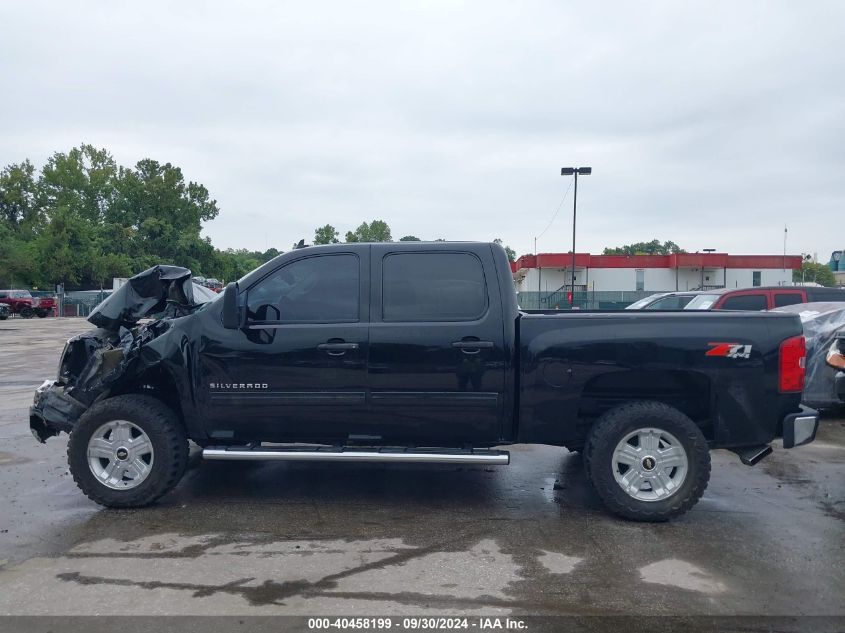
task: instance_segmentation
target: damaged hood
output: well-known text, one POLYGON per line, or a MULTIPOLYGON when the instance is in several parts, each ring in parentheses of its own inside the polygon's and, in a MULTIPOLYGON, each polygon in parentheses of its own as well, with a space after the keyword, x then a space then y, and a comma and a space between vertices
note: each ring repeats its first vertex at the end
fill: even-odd
POLYGON ((88 321, 99 327, 115 332, 122 327, 131 327, 141 319, 156 313, 170 310, 173 317, 204 301, 195 301, 193 284, 191 278, 192 272, 186 268, 168 265, 157 265, 134 276, 96 307, 88 317, 88 321))

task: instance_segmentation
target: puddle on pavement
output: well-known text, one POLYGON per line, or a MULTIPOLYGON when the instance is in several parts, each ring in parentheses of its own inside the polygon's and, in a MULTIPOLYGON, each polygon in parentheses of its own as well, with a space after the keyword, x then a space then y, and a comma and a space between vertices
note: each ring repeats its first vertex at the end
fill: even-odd
POLYGON ((568 574, 572 572, 578 564, 585 560, 579 557, 569 556, 560 553, 543 550, 538 559, 546 570, 553 574, 568 574))
POLYGON ((690 563, 679 559, 666 559, 648 565, 639 569, 641 578, 644 582, 670 586, 708 594, 722 593, 726 590, 726 586, 717 580, 710 574, 690 563))
MULTIPOLYGON (((316 603, 324 613, 372 612, 373 604, 386 613, 428 612, 507 613, 521 605, 511 590, 511 584, 524 580, 523 567, 493 539, 457 534, 445 541, 422 547, 406 544, 402 539, 322 540, 262 540, 259 534, 234 538, 218 534, 183 536, 172 532, 125 541, 109 538, 81 544, 59 558, 34 558, 0 573, 0 614, 85 614, 95 610, 129 615, 149 612, 149 599, 138 599, 138 591, 148 592, 162 613, 279 613, 308 613, 316 603), (44 599, 33 599, 33 588, 44 599)), ((544 550, 538 560, 552 573, 570 573, 582 559, 544 550)))

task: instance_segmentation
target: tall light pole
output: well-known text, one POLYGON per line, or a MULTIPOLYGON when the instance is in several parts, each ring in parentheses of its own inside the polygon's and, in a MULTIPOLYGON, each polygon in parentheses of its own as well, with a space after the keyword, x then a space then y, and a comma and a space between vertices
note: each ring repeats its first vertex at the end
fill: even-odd
POLYGON ((590 175, 592 171, 591 167, 565 167, 561 169, 561 176, 574 175, 573 217, 572 254, 571 291, 571 296, 570 307, 574 307, 574 292, 576 275, 575 270, 576 258, 575 254, 576 234, 577 202, 578 175, 590 175))
MULTIPOLYGON (((700 289, 704 291, 704 261, 702 258, 701 271, 701 280, 700 289)), ((713 253, 717 249, 710 248, 706 248, 701 250, 703 250, 705 254, 709 254, 713 253)))

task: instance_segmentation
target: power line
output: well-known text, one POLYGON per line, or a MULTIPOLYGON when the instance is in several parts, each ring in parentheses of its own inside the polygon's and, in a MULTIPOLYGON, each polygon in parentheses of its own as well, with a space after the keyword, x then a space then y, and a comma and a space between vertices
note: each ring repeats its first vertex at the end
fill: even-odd
POLYGON ((535 237, 535 241, 543 236, 547 231, 553 223, 560 211, 572 186, 573 181, 571 179, 569 185, 554 214, 551 219, 547 225, 541 233, 535 237))

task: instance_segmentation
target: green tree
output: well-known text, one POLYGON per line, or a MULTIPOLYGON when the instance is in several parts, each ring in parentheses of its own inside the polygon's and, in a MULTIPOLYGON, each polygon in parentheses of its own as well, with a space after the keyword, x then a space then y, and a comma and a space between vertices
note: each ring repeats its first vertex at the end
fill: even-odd
POLYGON ((200 236, 203 222, 213 219, 220 213, 216 201, 210 198, 208 190, 200 184, 186 181, 180 169, 168 163, 162 164, 151 159, 144 159, 136 164, 134 169, 121 168, 117 180, 118 197, 107 217, 115 224, 132 229, 132 253, 135 259, 144 263, 171 263, 212 274, 214 265, 221 261, 213 257, 214 247, 200 236))
POLYGON ((105 221, 108 210, 113 206, 116 193, 116 178, 119 171, 114 160, 105 149, 98 149, 90 145, 82 145, 65 153, 57 152, 50 157, 42 170, 38 185, 40 203, 48 212, 62 208, 94 224, 105 221))
POLYGON ((51 284, 62 282, 76 284, 86 279, 86 273, 90 273, 93 256, 93 225, 66 207, 60 207, 53 212, 49 222, 38 237, 36 245, 38 257, 43 269, 40 274, 42 281, 51 284))
POLYGON ((350 231, 346 233, 345 242, 388 242, 392 241, 391 232, 389 226, 383 220, 373 220, 371 223, 363 222, 354 232, 350 231))
POLYGON ((232 280, 278 255, 278 249, 268 248, 265 252, 215 249, 210 240, 201 236, 203 224, 219 215, 217 204, 203 185, 186 179, 178 167, 146 158, 131 168, 118 165, 107 150, 88 145, 81 145, 66 152, 55 152, 39 171, 27 160, 0 169, 0 285, 48 285, 61 281, 73 286, 97 287, 110 284, 110 278, 129 276, 157 263, 170 263, 188 267, 196 274, 232 280))
POLYGON ((493 242, 497 244, 502 245, 507 255, 509 261, 516 261, 516 252, 512 248, 508 246, 503 244, 503 242, 500 238, 496 238, 493 242))
POLYGON ((801 270, 793 270, 793 282, 812 282, 828 287, 834 287, 836 283, 835 277, 828 265, 809 261, 803 261, 801 270))
POLYGON ((675 243, 671 241, 667 241, 662 243, 659 240, 655 239, 649 242, 642 242, 610 248, 604 248, 603 255, 662 255, 683 253, 687 253, 675 243))
POLYGON ((323 226, 315 229, 314 244, 316 245, 335 244, 339 242, 339 232, 335 227, 329 224, 323 226))
POLYGON ((112 280, 116 277, 129 277, 140 271, 133 270, 133 262, 129 256, 120 252, 110 252, 94 251, 91 256, 88 276, 90 280, 106 288, 111 287, 112 280))
POLYGON ((406 235, 408 236, 404 236, 398 240, 404 242, 411 241, 422 241, 418 237, 411 235, 406 235))
POLYGON ((41 267, 40 262, 33 239, 24 237, 15 232, 11 226, 4 221, 0 221, 0 286, 7 287, 38 285, 41 281, 41 267))
POLYGON ((279 250, 273 247, 272 247, 261 253, 257 258, 262 262, 260 263, 265 263, 273 259, 281 254, 279 250))
POLYGON ((37 183, 34 175, 35 169, 30 161, 26 160, 24 162, 7 166, 0 173, 0 221, 5 222, 9 228, 17 232, 25 230, 33 231, 37 227, 41 219, 40 212, 37 202, 37 183))

